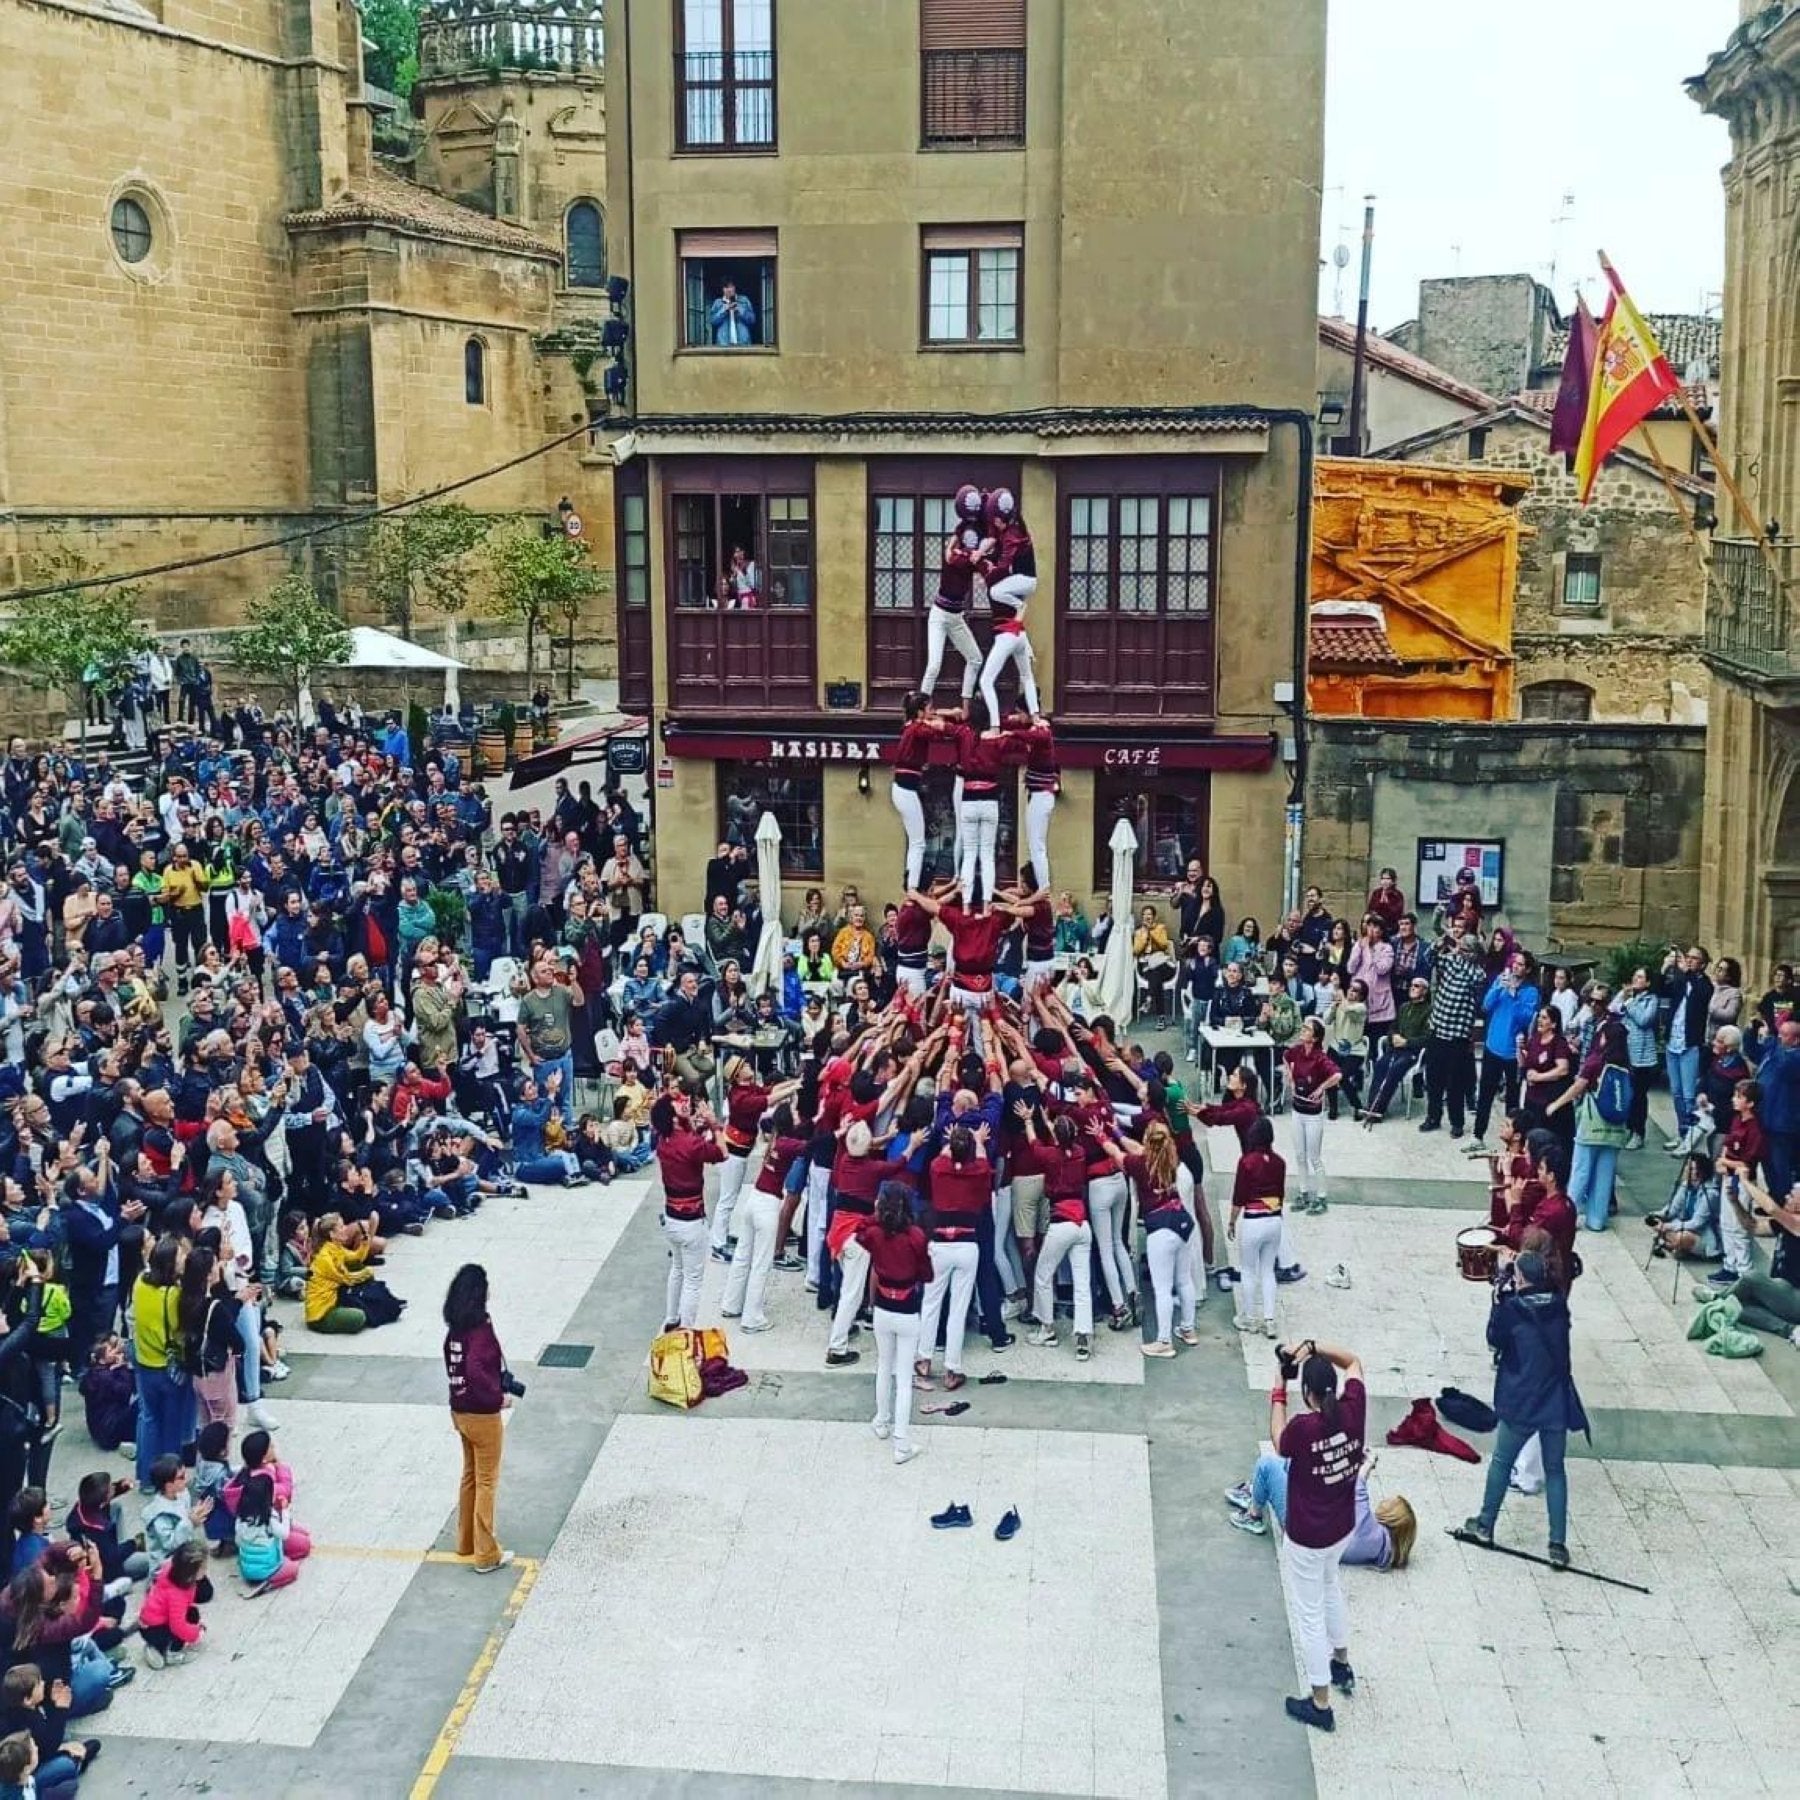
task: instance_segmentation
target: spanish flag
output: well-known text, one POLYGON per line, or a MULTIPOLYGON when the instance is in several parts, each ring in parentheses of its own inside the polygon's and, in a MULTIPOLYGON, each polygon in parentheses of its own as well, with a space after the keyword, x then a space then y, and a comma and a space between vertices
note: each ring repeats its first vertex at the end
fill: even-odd
POLYGON ((1588 505, 1601 465, 1654 410, 1680 393, 1680 384, 1646 321, 1632 303, 1612 265, 1602 253, 1599 260, 1611 290, 1596 343, 1586 415, 1574 460, 1580 504, 1588 505))

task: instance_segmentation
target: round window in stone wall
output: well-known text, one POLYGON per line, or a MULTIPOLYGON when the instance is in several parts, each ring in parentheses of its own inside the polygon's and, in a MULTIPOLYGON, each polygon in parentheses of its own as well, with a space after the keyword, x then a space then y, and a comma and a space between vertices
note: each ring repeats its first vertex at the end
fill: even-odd
POLYGON ((147 259, 153 246, 154 236, 150 214, 142 202, 131 195, 124 195, 116 199, 111 209, 110 228, 114 247, 121 260, 128 264, 139 264, 147 259))

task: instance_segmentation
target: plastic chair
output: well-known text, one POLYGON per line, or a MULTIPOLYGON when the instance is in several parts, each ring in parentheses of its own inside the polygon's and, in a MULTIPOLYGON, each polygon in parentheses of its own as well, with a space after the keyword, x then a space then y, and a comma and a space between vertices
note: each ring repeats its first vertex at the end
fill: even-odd
POLYGON ((697 911, 682 916, 681 927, 684 937, 689 944, 698 947, 704 947, 705 939, 706 915, 697 911))
POLYGON ((651 929, 658 940, 662 939, 668 931, 668 920, 665 914, 645 912, 637 919, 637 933, 641 935, 643 929, 651 929))
POLYGON ((508 956, 497 956, 491 962, 485 987, 488 992, 496 996, 502 996, 508 993, 512 981, 519 971, 519 963, 515 958, 508 956))

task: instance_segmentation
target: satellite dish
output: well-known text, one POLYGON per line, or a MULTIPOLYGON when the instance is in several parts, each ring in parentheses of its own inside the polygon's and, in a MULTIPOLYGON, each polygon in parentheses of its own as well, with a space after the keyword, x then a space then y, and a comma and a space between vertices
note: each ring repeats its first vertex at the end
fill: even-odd
POLYGON ((1347 245, 1341 242, 1334 247, 1332 254, 1332 261, 1335 267, 1341 270, 1349 265, 1351 258, 1351 253, 1347 245))

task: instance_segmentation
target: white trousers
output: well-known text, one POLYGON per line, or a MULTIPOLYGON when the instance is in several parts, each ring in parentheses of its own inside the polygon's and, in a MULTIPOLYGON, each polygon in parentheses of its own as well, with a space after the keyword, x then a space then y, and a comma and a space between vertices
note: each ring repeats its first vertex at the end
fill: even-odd
POLYGON ((746 1324, 761 1326, 767 1322, 764 1307, 767 1284, 777 1249, 776 1237, 781 1203, 779 1197, 752 1187, 743 1200, 739 1213, 739 1237, 726 1280, 722 1301, 722 1312, 741 1314, 746 1324))
POLYGON ((960 861, 958 875, 962 886, 965 906, 973 903, 975 880, 979 878, 984 901, 991 903, 995 892, 995 859, 999 818, 998 799, 963 799, 960 808, 961 830, 960 861))
MULTIPOLYGON (((1034 669, 1034 656, 1028 634, 1022 629, 1017 631, 996 631, 981 671, 980 684, 990 726, 998 726, 1001 718, 997 689, 1000 676, 1009 661, 1017 660, 1022 699, 1027 709, 1035 716, 1039 713, 1040 704, 1034 669)), ((1029 581, 1035 589, 1035 578, 1011 577, 1002 587, 1016 581, 1029 581)))
POLYGON ((894 783, 890 789, 891 800, 902 821, 905 838, 905 880, 907 888, 917 890, 921 883, 926 840, 926 824, 920 792, 894 783))
MULTIPOLYGON (((949 1315, 946 1324, 944 1366, 946 1372, 963 1372, 963 1353, 970 1300, 974 1292, 978 1262, 977 1244, 972 1240, 931 1244, 929 1248, 934 1274, 926 1288, 920 1314, 915 1317, 919 1359, 929 1361, 934 1355, 939 1320, 948 1289, 949 1315)), ((878 1321, 885 1316, 878 1307, 876 1315, 878 1321)))
POLYGON ((1300 1639, 1300 1650, 1307 1683, 1316 1690, 1329 1687, 1331 1652, 1349 1649, 1347 1611, 1339 1579, 1339 1564, 1349 1541, 1348 1537, 1326 1548, 1308 1548, 1287 1540, 1286 1551, 1291 1581, 1291 1597, 1300 1639))
POLYGON ((749 1153, 728 1152, 721 1166, 718 1195, 713 1216, 710 1242, 713 1248, 723 1249, 729 1241, 729 1225, 749 1169, 749 1153))
POLYGON ((896 1312, 879 1305, 874 1308, 874 1333, 877 1352, 875 1425, 891 1427, 893 1444, 897 1452, 909 1447, 912 1394, 912 1363, 921 1341, 921 1320, 919 1314, 896 1312))
POLYGON ((684 1328, 692 1328, 696 1323, 708 1244, 708 1223, 703 1217, 689 1221, 671 1219, 665 1215, 661 1221, 670 1259, 664 1318, 684 1328))
POLYGON ((1025 824, 1025 832, 1034 883, 1040 888, 1049 888, 1051 880, 1048 847, 1048 831, 1058 796, 1050 791, 1032 790, 1027 794, 1025 824))
POLYGON ((805 1194, 808 1280, 816 1282, 824 1240, 829 1197, 830 1166, 809 1165, 805 1194))
POLYGON ((840 1294, 833 1320, 829 1348, 835 1352, 848 1347, 851 1326, 862 1303, 871 1259, 868 1252, 855 1236, 846 1240, 840 1259, 841 1279, 840 1294))
POLYGON ((1240 1276, 1237 1291, 1237 1316, 1245 1320, 1274 1319, 1276 1315, 1276 1262, 1283 1231, 1283 1222, 1280 1218, 1240 1216, 1237 1229, 1240 1276))
POLYGON ((928 658, 919 689, 929 698, 934 692, 943 661, 946 644, 954 645, 963 660, 962 697, 965 703, 973 696, 982 662, 980 649, 965 615, 933 604, 928 611, 928 658))
POLYGON ((1094 1329, 1089 1251, 1093 1240, 1090 1224, 1053 1220, 1046 1231, 1036 1267, 1034 1314, 1047 1327, 1054 1322, 1054 1282, 1058 1269, 1065 1260, 1070 1258, 1076 1332, 1090 1335, 1094 1329))
POLYGON ((1721 1192, 1719 1214, 1723 1267, 1735 1276, 1752 1272, 1756 1266, 1750 1236, 1730 1198, 1721 1192))
POLYGON ((926 970, 900 966, 895 969, 895 981, 898 989, 917 999, 924 1000, 928 991, 928 975, 926 970))
POLYGON ((1292 1116, 1295 1132, 1300 1191, 1303 1195, 1314 1194, 1321 1198, 1326 1198, 1325 1175, 1323 1160, 1324 1114, 1310 1114, 1294 1111, 1292 1116))
POLYGON ((1132 1259, 1126 1252, 1122 1236, 1128 1193, 1125 1175, 1114 1173, 1089 1181, 1087 1189, 1087 1202, 1103 1280, 1114 1310, 1124 1305, 1127 1294, 1135 1294, 1137 1285, 1132 1259))
POLYGON ((1197 1236, 1184 1241, 1175 1230, 1154 1230, 1147 1233, 1146 1251, 1156 1308, 1157 1341, 1170 1342, 1175 1323, 1192 1330, 1196 1311, 1195 1263, 1197 1236))

